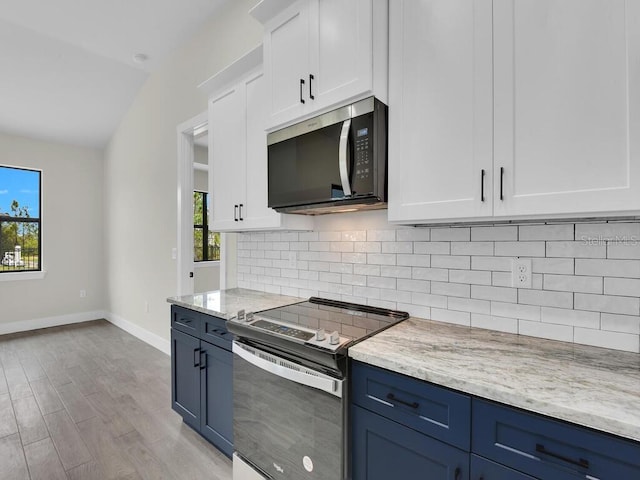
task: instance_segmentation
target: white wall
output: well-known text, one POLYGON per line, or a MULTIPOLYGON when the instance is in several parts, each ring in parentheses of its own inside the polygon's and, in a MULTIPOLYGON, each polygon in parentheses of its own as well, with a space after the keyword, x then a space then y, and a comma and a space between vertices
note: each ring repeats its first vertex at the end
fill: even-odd
POLYGON ((45 320, 61 316, 68 320, 84 320, 95 319, 94 313, 100 314, 105 307, 103 241, 102 153, 97 150, 53 143, 4 134, 0 134, 0 164, 42 169, 42 232, 43 266, 47 273, 44 279, 0 282, 0 334, 43 326, 58 322, 45 320), (80 289, 87 291, 87 298, 80 298, 80 289))
POLYGON ((206 109, 206 95, 198 90, 196 86, 231 63, 262 41, 262 26, 246 13, 255 4, 255 0, 234 0, 220 10, 217 16, 176 53, 163 67, 150 76, 116 131, 105 152, 105 239, 107 274, 107 302, 109 311, 116 316, 165 339, 169 339, 169 307, 165 298, 175 295, 177 290, 176 262, 171 257, 171 250, 177 244, 177 161, 176 126, 206 109))

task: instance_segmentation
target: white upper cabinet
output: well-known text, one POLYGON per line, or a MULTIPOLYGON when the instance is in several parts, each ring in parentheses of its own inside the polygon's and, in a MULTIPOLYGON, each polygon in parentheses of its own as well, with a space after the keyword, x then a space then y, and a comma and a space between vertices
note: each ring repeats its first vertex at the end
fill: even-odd
POLYGON ((389 154, 389 220, 408 223, 454 218, 492 216, 492 77, 491 0, 471 2, 467 0, 395 0, 390 3, 389 154))
MULTIPOLYGON (((245 71, 255 63, 255 58, 250 61, 244 57, 200 86, 210 92, 215 92, 209 100, 209 163, 210 167, 209 186, 213 215, 210 230, 221 231, 273 230, 279 229, 296 230, 313 230, 313 218, 301 215, 280 214, 268 208, 267 151, 265 124, 267 115, 266 86, 263 73, 259 67, 245 71)), ((260 49, 249 53, 258 59, 262 58, 260 49)))
MULTIPOLYGON (((269 101, 267 127, 276 127, 357 98, 374 95, 387 103, 387 0, 298 0, 266 21, 264 43, 264 65, 267 82, 267 97, 269 101)), ((277 3, 272 0, 263 0, 262 4, 277 3)))
POLYGON ((545 214, 591 214, 640 210, 640 2, 620 0, 494 0, 495 132, 495 181, 499 182, 500 168, 504 169, 503 188, 504 200, 495 202, 495 215, 502 216, 545 214))
POLYGON ((640 1, 612 0, 401 0, 390 2, 390 43, 389 220, 404 223, 417 223, 496 219, 563 218, 600 215, 636 215, 640 210, 640 27, 640 1))

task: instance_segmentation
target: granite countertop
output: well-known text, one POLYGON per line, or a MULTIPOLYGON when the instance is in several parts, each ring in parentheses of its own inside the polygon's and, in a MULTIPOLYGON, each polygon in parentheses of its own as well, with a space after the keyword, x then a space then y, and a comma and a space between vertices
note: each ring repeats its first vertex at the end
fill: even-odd
POLYGON ((268 309, 305 301, 306 299, 301 298, 268 293, 245 289, 236 288, 234 289, 221 290, 177 297, 171 297, 167 299, 168 302, 177 305, 203 313, 223 318, 229 320, 237 314, 238 310, 243 309, 247 312, 255 312, 268 309))
POLYGON ((411 318, 364 341, 349 349, 349 354, 353 359, 463 392, 635 440, 640 442, 640 355, 636 354, 453 325, 432 321, 411 318))

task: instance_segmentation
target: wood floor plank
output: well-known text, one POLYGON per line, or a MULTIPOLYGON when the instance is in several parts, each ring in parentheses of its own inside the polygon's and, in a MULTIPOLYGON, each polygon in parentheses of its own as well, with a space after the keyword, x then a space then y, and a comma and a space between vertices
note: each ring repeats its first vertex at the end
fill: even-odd
POLYGON ((103 421, 114 438, 117 438, 135 430, 131 423, 127 421, 118 409, 114 400, 106 390, 101 391, 86 397, 86 398, 103 421))
POLYGON ((91 454, 95 461, 99 464, 106 479, 119 479, 136 473, 136 470, 129 460, 125 452, 116 444, 100 418, 94 416, 94 418, 81 422, 77 425, 81 435, 91 454))
POLYGON ((46 373, 35 356, 31 356, 25 359, 21 359, 20 363, 21 363, 23 370, 29 382, 45 377, 46 373))
POLYGON ((123 436, 119 439, 129 460, 134 466, 141 477, 145 480, 171 480, 174 478, 169 469, 162 459, 157 457, 145 444, 143 437, 137 431, 133 431, 123 436))
POLYGON ((0 366, 0 394, 4 394, 9 392, 4 372, 4 368, 0 366))
POLYGON ((14 363, 9 367, 5 368, 5 375, 9 391, 13 400, 18 399, 33 395, 32 394, 28 380, 21 366, 19 363, 14 363))
POLYGON ((50 382, 48 378, 43 378, 31 382, 31 387, 42 414, 45 415, 62 410, 64 406, 56 390, 50 382))
POLYGON ((67 476, 52 442, 50 438, 47 438, 28 445, 24 447, 25 455, 31 478, 31 480, 67 480, 67 476))
POLYGON ((37 354, 40 363, 50 382, 54 386, 59 386, 71 382, 71 380, 59 363, 49 351, 45 351, 37 354))
POLYGON ((76 424, 83 421, 96 416, 96 412, 74 383, 71 383, 56 387, 56 389, 67 411, 72 419, 76 424))
POLYGON ((75 425, 64 409, 44 416, 49 432, 65 470, 68 470, 81 464, 89 462, 93 459, 78 431, 75 425))
POLYGON ((14 410, 22 442, 23 446, 49 437, 49 433, 35 398, 32 396, 20 400, 13 403, 14 410))
POLYGON ((18 433, 0 439, 0 478, 3 480, 29 480, 29 475, 23 451, 18 433))
POLYGON ((0 438, 8 436, 17 433, 18 431, 17 423, 15 417, 12 402, 9 394, 7 393, 0 396, 0 438))
POLYGON ((66 471, 69 480, 104 480, 105 476, 99 464, 94 461, 91 461, 86 463, 70 469, 66 471))
POLYGON ((67 375, 77 387, 80 392, 85 396, 95 393, 100 390, 98 386, 93 379, 88 373, 83 370, 81 366, 77 365, 66 369, 67 375))

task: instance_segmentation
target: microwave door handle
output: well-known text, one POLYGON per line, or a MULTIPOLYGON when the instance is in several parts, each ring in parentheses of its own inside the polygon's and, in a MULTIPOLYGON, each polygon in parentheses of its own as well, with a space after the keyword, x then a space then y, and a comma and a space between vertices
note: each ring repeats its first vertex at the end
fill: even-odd
POLYGON ((319 389, 338 397, 342 396, 340 381, 316 372, 308 373, 303 369, 299 370, 286 366, 286 360, 283 364, 273 363, 280 358, 262 351, 262 356, 268 357, 275 361, 270 361, 263 358, 246 349, 240 344, 234 341, 232 344, 232 352, 253 365, 261 369, 277 376, 294 382, 303 385, 319 389))
POLYGON ((348 153, 348 143, 351 124, 351 119, 348 119, 343 122, 340 138, 339 147, 339 167, 340 177, 344 195, 347 197, 351 196, 352 194, 349 178, 347 161, 348 153))

